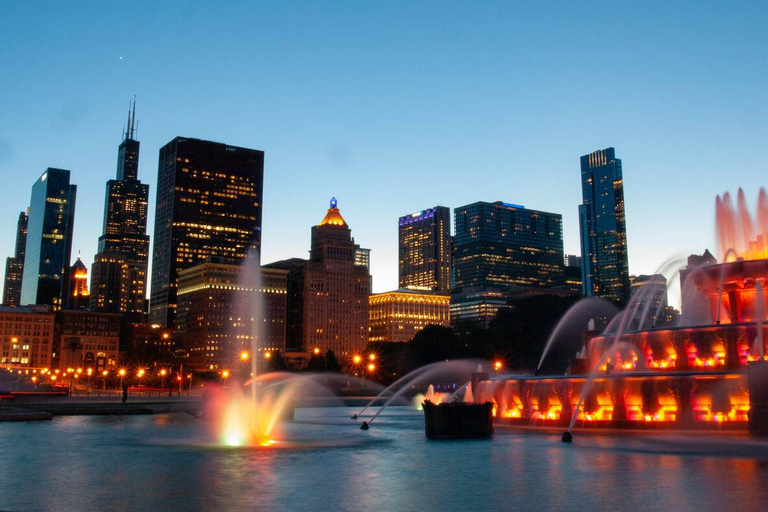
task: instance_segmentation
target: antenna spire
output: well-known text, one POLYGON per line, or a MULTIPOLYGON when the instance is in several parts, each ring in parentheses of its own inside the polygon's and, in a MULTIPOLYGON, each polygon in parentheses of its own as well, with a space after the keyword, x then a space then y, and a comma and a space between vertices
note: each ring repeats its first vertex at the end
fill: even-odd
POLYGON ((135 109, 136 111, 136 98, 135 95, 133 101, 132 106, 129 101, 128 120, 125 132, 125 140, 133 140, 134 138, 136 122, 135 109))

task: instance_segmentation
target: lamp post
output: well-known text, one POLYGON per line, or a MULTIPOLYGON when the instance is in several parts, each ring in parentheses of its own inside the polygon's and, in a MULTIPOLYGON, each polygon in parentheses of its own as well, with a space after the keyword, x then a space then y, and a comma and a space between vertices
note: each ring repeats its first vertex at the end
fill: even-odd
POLYGON ((161 379, 161 387, 164 391, 164 387, 165 377, 167 373, 166 369, 161 369, 160 373, 161 379))
POLYGON ((107 369, 102 371, 103 381, 103 389, 105 392, 106 388, 106 384, 108 373, 107 369))

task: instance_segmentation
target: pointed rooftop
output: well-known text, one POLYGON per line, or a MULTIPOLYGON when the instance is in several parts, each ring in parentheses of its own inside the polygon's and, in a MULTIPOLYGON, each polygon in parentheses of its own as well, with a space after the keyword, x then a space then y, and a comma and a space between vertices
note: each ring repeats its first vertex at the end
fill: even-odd
POLYGON ((328 225, 337 226, 345 226, 347 225, 344 219, 341 215, 339 210, 337 206, 337 201, 335 197, 333 197, 330 202, 330 206, 327 211, 326 215, 320 223, 319 226, 324 226, 328 225))

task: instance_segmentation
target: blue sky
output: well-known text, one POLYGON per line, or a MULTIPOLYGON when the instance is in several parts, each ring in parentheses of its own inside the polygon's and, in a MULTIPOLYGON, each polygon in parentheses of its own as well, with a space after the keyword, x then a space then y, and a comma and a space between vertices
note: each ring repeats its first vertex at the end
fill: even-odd
POLYGON ((105 182, 113 176, 129 99, 136 95, 141 144, 140 178, 149 185, 153 209, 159 147, 179 134, 265 150, 263 261, 307 255, 311 225, 321 221, 331 196, 335 195, 358 243, 371 249, 375 292, 397 286, 397 219, 401 215, 439 204, 454 207, 477 201, 502 200, 563 214, 565 251, 578 254, 579 156, 612 145, 623 162, 631 273, 651 273, 668 257, 714 248, 714 195, 743 186, 753 204, 767 171, 768 2, 615 3, 549 2, 544 9, 520 2, 168 2, 17 2, 5 4, 0 22, 0 208, 0 257, 12 255, 17 213, 28 205, 32 183, 49 166, 71 169, 78 191, 73 259, 78 249, 89 266, 101 231, 105 182))

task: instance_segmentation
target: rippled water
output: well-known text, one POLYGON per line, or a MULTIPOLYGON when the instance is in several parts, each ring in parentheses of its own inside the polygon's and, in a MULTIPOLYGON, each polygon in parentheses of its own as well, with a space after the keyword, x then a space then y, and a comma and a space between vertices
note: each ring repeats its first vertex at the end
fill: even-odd
POLYGON ((378 418, 369 432, 360 431, 349 418, 354 409, 297 410, 297 421, 289 426, 292 437, 319 440, 341 439, 349 446, 306 449, 220 449, 196 443, 206 435, 203 421, 183 415, 108 417, 59 417, 50 422, 0 425, 0 509, 89 510, 392 510, 547 510, 580 509, 761 510, 768 505, 768 444, 734 436, 600 435, 576 435, 573 446, 559 443, 559 436, 500 429, 491 441, 429 441, 424 437, 422 416, 403 409, 378 418))

